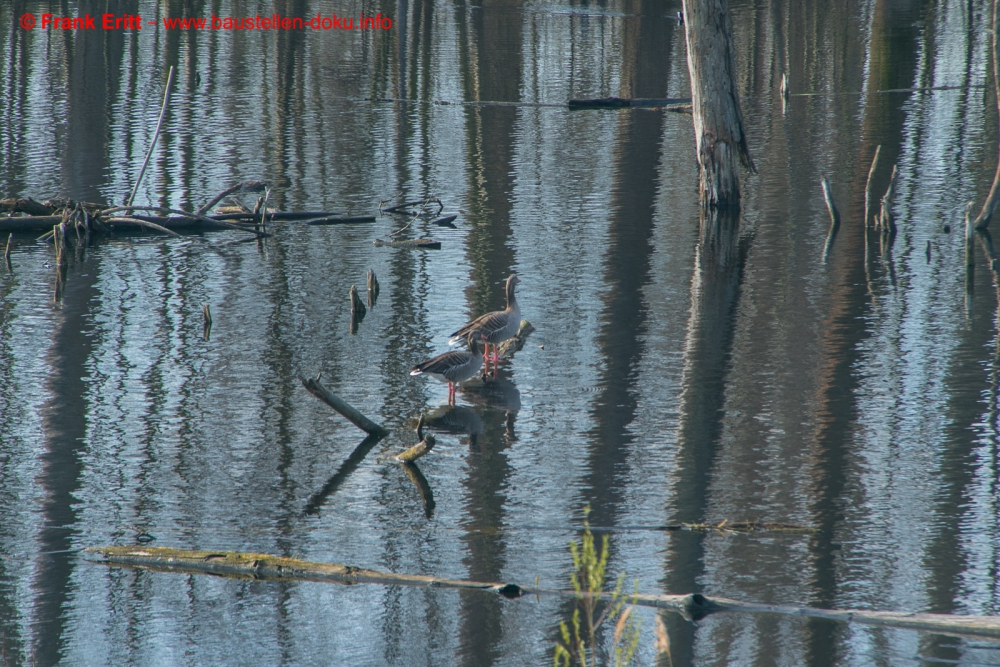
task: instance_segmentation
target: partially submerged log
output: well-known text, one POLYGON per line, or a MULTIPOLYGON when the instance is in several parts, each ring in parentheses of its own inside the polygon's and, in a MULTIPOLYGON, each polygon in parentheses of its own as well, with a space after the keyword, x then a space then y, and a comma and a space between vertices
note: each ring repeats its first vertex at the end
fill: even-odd
MULTIPOLYGON (((354 584, 363 583, 421 586, 490 592, 512 599, 528 595, 544 595, 573 600, 581 595, 571 590, 558 590, 509 584, 440 578, 431 576, 391 573, 346 565, 320 563, 256 553, 187 550, 139 545, 92 547, 83 551, 100 557, 99 564, 135 567, 158 571, 203 574, 258 580, 311 581, 354 584)), ((814 607, 758 604, 698 594, 664 595, 637 595, 631 600, 634 605, 675 611, 690 619, 700 619, 710 614, 722 612, 766 613, 954 635, 1000 639, 1000 617, 859 610, 819 609, 814 607)), ((592 596, 607 597, 607 593, 592 596)))
POLYGON ((375 239, 374 244, 377 248, 385 246, 392 247, 398 247, 420 249, 441 249, 441 242, 430 239, 422 238, 423 239, 395 240, 385 241, 381 239, 375 239))
POLYGON ((356 426, 370 435, 376 435, 380 437, 387 435, 389 431, 379 424, 374 422, 324 387, 320 381, 320 374, 313 378, 300 377, 303 386, 312 394, 338 412, 356 426))
POLYGON ((425 417, 421 413, 416 429, 418 440, 417 444, 395 456, 396 460, 406 463, 411 463, 430 452, 436 443, 434 436, 429 433, 424 436, 423 429, 425 422, 425 417))
POLYGON ((105 233, 111 231, 150 229, 169 234, 187 230, 198 231, 229 229, 252 233, 258 238, 268 236, 264 228, 264 222, 295 222, 312 225, 331 225, 375 222, 375 216, 348 216, 341 213, 321 211, 282 212, 267 207, 268 190, 263 182, 249 181, 227 189, 194 212, 154 206, 112 206, 62 199, 55 199, 38 202, 30 198, 11 198, 0 201, 0 211, 10 214, 0 218, 0 233, 40 232, 51 230, 54 225, 64 222, 87 232, 105 233), (228 210, 213 214, 207 212, 225 197, 237 192, 260 192, 265 192, 263 199, 258 199, 258 212, 228 210))

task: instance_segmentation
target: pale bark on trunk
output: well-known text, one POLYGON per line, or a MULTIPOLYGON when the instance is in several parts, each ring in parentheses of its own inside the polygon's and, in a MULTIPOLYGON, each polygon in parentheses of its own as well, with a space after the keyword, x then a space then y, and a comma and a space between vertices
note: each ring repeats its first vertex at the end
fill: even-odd
POLYGON ((738 95, 732 39, 727 0, 684 0, 683 5, 688 64, 692 97, 692 106, 699 172, 699 189, 702 206, 716 208, 739 207, 740 193, 739 164, 756 171, 748 150, 738 95))

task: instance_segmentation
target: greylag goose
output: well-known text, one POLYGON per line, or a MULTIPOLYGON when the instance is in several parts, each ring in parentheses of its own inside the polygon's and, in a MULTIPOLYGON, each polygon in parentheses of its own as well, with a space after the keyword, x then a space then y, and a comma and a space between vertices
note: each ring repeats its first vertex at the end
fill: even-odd
POLYGON ((461 341, 472 332, 479 332, 485 342, 485 347, 483 359, 488 372, 489 345, 493 344, 493 351, 494 373, 499 359, 497 349, 498 344, 513 337, 517 332, 521 320, 520 309, 515 296, 515 287, 520 281, 515 274, 511 274, 508 278, 505 285, 506 297, 506 308, 502 311, 495 311, 487 313, 466 324, 451 335, 449 343, 453 344, 461 341))
POLYGON ((411 370, 410 375, 428 375, 442 382, 448 383, 449 394, 448 399, 449 404, 455 404, 456 385, 474 377, 479 369, 480 354, 479 347, 481 336, 478 332, 472 332, 467 335, 468 351, 462 350, 449 351, 415 365, 411 370))

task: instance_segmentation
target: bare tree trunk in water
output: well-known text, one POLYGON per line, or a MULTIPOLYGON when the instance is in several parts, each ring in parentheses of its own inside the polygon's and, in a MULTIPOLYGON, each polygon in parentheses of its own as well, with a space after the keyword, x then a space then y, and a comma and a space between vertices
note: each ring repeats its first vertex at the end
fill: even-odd
POLYGON ((738 161, 752 171, 756 170, 748 151, 738 96, 731 30, 728 13, 728 0, 683 0, 687 55, 691 86, 693 116, 700 176, 699 181, 700 200, 704 207, 721 208, 738 208, 740 198, 738 161))

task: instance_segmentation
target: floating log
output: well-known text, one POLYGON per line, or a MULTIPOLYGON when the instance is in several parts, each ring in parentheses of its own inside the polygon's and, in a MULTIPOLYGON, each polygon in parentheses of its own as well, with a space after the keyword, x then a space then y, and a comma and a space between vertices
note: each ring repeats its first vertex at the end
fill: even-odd
MULTIPOLYGON (((138 545, 91 547, 83 550, 98 557, 97 564, 125 566, 168 572, 206 574, 255 580, 310 581, 353 584, 362 583, 421 586, 490 592, 511 599, 531 595, 578 599, 580 595, 599 598, 608 597, 610 593, 591 594, 526 586, 386 572, 346 565, 320 563, 257 553, 193 550, 138 545)), ((630 597, 634 605, 675 611, 690 619, 700 619, 719 612, 765 613, 912 630, 969 637, 1000 638, 1000 617, 858 610, 820 609, 814 607, 759 604, 698 594, 676 595, 640 595, 630 597)))
POLYGON ((374 244, 377 247, 387 246, 390 247, 398 247, 422 249, 441 249, 441 242, 425 238, 420 239, 400 240, 395 240, 385 241, 381 239, 375 239, 374 244))
POLYGON ((690 109, 692 102, 691 98, 662 98, 658 99, 644 98, 631 98, 607 97, 606 98, 570 99, 567 105, 569 109, 614 109, 632 107, 640 108, 659 107, 686 107, 690 109))
POLYGON ((308 378, 300 377, 302 384, 308 391, 335 410, 356 426, 369 434, 383 437, 390 432, 379 424, 374 422, 344 401, 325 388, 320 381, 320 373, 314 378, 308 378))

